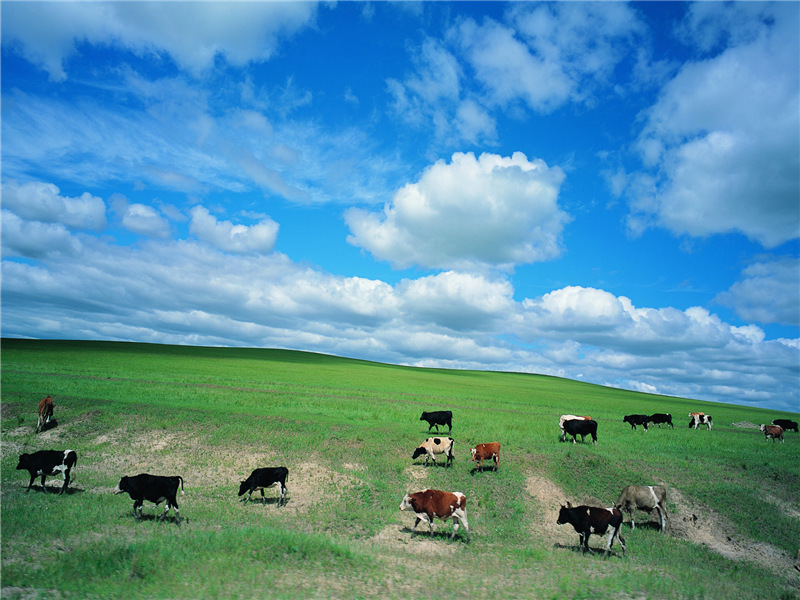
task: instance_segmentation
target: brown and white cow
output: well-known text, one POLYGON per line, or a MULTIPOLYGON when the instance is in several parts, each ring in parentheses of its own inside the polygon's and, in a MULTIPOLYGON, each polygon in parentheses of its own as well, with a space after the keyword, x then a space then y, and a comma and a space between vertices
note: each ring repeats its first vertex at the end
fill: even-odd
POLYGON ((423 491, 407 494, 399 507, 401 511, 412 510, 416 516, 415 524, 412 530, 412 537, 415 533, 415 530, 420 521, 428 522, 431 538, 433 534, 433 519, 437 518, 445 521, 449 519, 453 519, 453 531, 451 539, 455 537, 460 521, 466 532, 468 542, 470 537, 466 511, 466 496, 460 492, 448 492, 439 490, 425 489, 423 491))
POLYGON ((432 437, 427 439, 412 453, 412 459, 416 459, 424 454, 426 455, 425 464, 428 465, 429 460, 433 460, 433 464, 437 464, 435 457, 438 454, 444 454, 446 458, 445 467, 450 466, 454 459, 453 452, 454 440, 450 437, 432 437))
POLYGON ((693 412, 689 413, 690 419, 689 428, 697 429, 699 425, 704 424, 707 426, 707 430, 712 430, 712 417, 709 415, 702 412, 693 412))
POLYGON ((478 462, 478 469, 482 470, 484 460, 491 459, 494 463, 494 467, 495 471, 499 470, 499 466, 500 442, 492 442, 490 443, 482 443, 471 449, 472 457, 473 462, 478 462))
POLYGON ((53 415, 54 403, 51 397, 49 395, 40 401, 38 408, 38 418, 35 433, 39 433, 52 419, 53 415))
POLYGON ((638 509, 649 513, 656 510, 660 519, 660 531, 664 532, 665 528, 666 512, 665 508, 666 492, 665 488, 661 486, 640 486, 633 485, 627 486, 623 489, 615 506, 623 512, 628 512, 631 520, 631 530, 635 529, 634 512, 638 509))
POLYGON ((782 427, 774 425, 765 425, 760 425, 760 429, 765 435, 765 439, 772 439, 773 443, 778 438, 783 444, 784 440, 783 435, 784 431, 782 427))
POLYGON ((559 427, 561 431, 561 441, 564 442, 566 434, 564 428, 564 422, 568 420, 592 420, 592 417, 588 416, 578 416, 569 414, 565 414, 560 416, 559 423, 559 427))

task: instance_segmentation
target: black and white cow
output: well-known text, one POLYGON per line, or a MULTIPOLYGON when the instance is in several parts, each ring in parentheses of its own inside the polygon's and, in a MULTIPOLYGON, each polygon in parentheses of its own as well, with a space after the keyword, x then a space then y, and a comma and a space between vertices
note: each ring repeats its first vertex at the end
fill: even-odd
POLYGON ((430 412, 424 411, 419 419, 428 422, 429 426, 429 433, 432 427, 436 427, 436 431, 438 434, 438 426, 448 426, 448 432, 452 432, 452 411, 434 411, 430 412))
POLYGON ((30 454, 26 453, 20 454, 17 470, 27 470, 30 474, 30 481, 26 492, 30 490, 37 476, 41 476, 42 489, 46 494, 47 490, 45 484, 46 476, 53 476, 61 472, 64 482, 59 494, 64 494, 69 484, 71 471, 77 461, 77 453, 73 450, 42 450, 30 454))
POLYGON ((793 421, 788 419, 776 419, 771 422, 772 425, 781 427, 785 431, 791 431, 798 432, 798 422, 793 421))
POLYGON ((623 422, 629 423, 634 431, 637 425, 642 425, 646 433, 648 429, 648 423, 650 419, 649 415, 635 414, 633 415, 627 415, 623 418, 623 422))
POLYGON ((561 525, 569 522, 579 534, 579 544, 582 544, 584 553, 588 551, 588 542, 590 534, 603 535, 611 528, 604 553, 608 554, 615 538, 618 539, 624 556, 626 548, 624 540, 620 533, 623 520, 622 513, 616 508, 600 508, 583 505, 573 508, 568 501, 566 506, 561 506, 557 523, 561 525))
POLYGON ((166 500, 165 510, 158 520, 163 520, 170 508, 174 508, 176 523, 180 525, 179 509, 176 499, 179 486, 184 496, 182 476, 160 476, 143 473, 135 476, 123 476, 120 480, 113 492, 114 494, 127 493, 134 500, 133 509, 134 516, 138 519, 142 519, 142 507, 145 500, 157 505, 166 500))
POLYGON ((593 444, 597 445, 597 421, 593 420, 583 420, 576 419, 564 421, 563 426, 565 435, 571 435, 573 438, 573 443, 576 443, 576 436, 581 435, 583 442, 586 435, 591 435, 593 440, 593 444))
POLYGON ((661 424, 667 424, 674 429, 674 424, 673 426, 671 414, 667 413, 655 413, 649 417, 649 421, 654 424, 657 424, 660 429, 661 424))
POLYGON ((437 465, 435 455, 440 454, 444 454, 446 459, 445 464, 446 467, 450 467, 454 459, 454 439, 451 437, 432 437, 426 439, 420 446, 416 448, 412 455, 412 459, 416 459, 424 454, 426 456, 425 463, 426 467, 431 459, 437 465))
POLYGON ((693 412, 689 414, 690 418, 688 427, 690 428, 697 429, 699 425, 703 424, 707 426, 707 430, 711 430, 713 423, 711 416, 702 412, 693 412))
POLYGON ((286 481, 289 473, 286 467, 281 466, 279 467, 256 468, 245 481, 241 481, 238 495, 241 496, 247 492, 248 496, 245 500, 250 502, 253 491, 260 490, 262 498, 265 498, 264 490, 273 487, 277 487, 279 493, 278 506, 285 505, 287 492, 286 481))

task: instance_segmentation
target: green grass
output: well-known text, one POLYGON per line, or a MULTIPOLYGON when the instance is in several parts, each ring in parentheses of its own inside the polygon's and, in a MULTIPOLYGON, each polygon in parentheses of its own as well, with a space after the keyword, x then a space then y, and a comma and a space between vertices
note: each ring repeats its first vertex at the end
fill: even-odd
MULTIPOLYGON (((791 567, 776 571, 757 561, 730 559, 681 535, 624 527, 628 555, 579 554, 576 533, 545 520, 560 501, 592 498, 611 505, 624 485, 661 483, 667 487, 671 524, 682 525, 677 493, 723 521, 740 543, 767 545, 786 560, 797 555, 800 534, 800 435, 789 433, 785 444, 766 443, 760 431, 733 427, 739 421, 758 423, 794 415, 745 407, 647 395, 543 376, 408 368, 292 351, 182 347, 117 343, 2 340, 2 598, 297 598, 520 597, 543 598, 800 598, 800 578, 791 567), (414 516, 397 510, 403 494, 427 486, 466 493, 472 542, 448 539, 452 525, 435 522, 435 537, 409 535, 414 516), (144 520, 134 520, 129 497, 110 494, 120 476, 143 472, 183 475, 187 494, 180 498, 182 526, 152 518, 162 510, 146 503, 144 520), (14 469, 20 452, 73 447, 79 455, 75 482, 66 496, 26 491, 27 473, 14 469), (452 409, 456 459, 453 468, 414 466, 410 453, 427 435, 427 424, 418 419, 423 410, 452 409), (283 464, 289 468, 289 505, 280 509, 272 501, 243 504, 236 495, 239 483, 254 467, 283 464), (591 415, 599 422, 599 445, 558 443, 558 415, 568 412, 591 415), (502 442, 500 472, 474 472, 468 448, 486 440, 502 442), (631 430, 621 419, 626 413, 672 412, 676 429, 631 430), (35 436, 36 402, 48 393, 55 399, 57 427, 35 436), (703 410, 714 416, 713 432, 686 428, 691 410, 703 410), (537 497, 527 489, 531 476, 549 481, 560 497, 537 497)), ((61 479, 51 478, 48 487, 55 490, 61 479)))

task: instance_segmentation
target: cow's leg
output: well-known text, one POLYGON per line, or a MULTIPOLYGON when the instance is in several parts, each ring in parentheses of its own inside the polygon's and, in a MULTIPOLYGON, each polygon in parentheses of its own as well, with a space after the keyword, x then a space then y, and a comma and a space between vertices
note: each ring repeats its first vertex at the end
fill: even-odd
POLYGON ((620 526, 614 529, 615 536, 619 542, 620 546, 621 546, 623 555, 625 555, 626 547, 624 540, 624 539, 621 535, 621 524, 620 522, 620 526))
POLYGON ((421 520, 418 516, 415 521, 415 523, 412 529, 412 537, 415 533, 415 531, 417 526, 421 520))
POLYGON ((457 509, 454 513, 454 528, 453 537, 455 537, 455 533, 459 524, 456 523, 456 519, 461 522, 466 532, 467 538, 468 543, 470 539, 469 525, 466 517, 466 513, 461 509, 457 509))
POLYGON ((631 529, 634 530, 635 530, 635 518, 634 520, 635 514, 635 509, 634 509, 630 511, 631 523, 631 529))
POLYGON ((659 505, 656 505, 656 510, 658 511, 658 515, 660 520, 660 531, 664 533, 665 527, 665 518, 664 513, 659 505))
POLYGON ((45 493, 48 493, 47 492, 45 484, 46 476, 47 475, 43 474, 41 476, 41 482, 44 494, 45 493))
POLYGON ((66 490, 70 481, 70 476, 69 469, 65 469, 62 473, 64 480, 63 485, 60 491, 60 494, 63 494, 66 490))
POLYGON ((31 488, 37 476, 36 474, 32 474, 30 478, 29 485, 27 489, 26 488, 26 492, 30 491, 31 488))
MULTIPOLYGON (((180 519, 179 508, 176 499, 173 499, 172 503, 172 507, 175 515, 176 523, 179 527, 180 525, 180 519)), ((166 515, 166 510, 165 513, 166 515)))
POLYGON ((135 517, 139 520, 142 518, 141 509, 143 502, 138 500, 135 500, 133 506, 133 513, 135 517))

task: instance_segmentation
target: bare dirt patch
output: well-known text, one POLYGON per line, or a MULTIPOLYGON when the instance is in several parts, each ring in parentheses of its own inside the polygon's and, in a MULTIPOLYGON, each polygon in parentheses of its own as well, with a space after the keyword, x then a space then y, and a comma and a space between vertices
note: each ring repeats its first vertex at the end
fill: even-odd
POLYGON ((675 488, 669 488, 668 498, 677 505, 677 511, 669 515, 667 531, 675 537, 686 539, 694 543, 701 544, 731 560, 752 562, 763 568, 768 569, 783 576, 792 569, 795 559, 783 551, 765 543, 753 541, 740 535, 730 521, 701 504, 688 499, 675 488))

